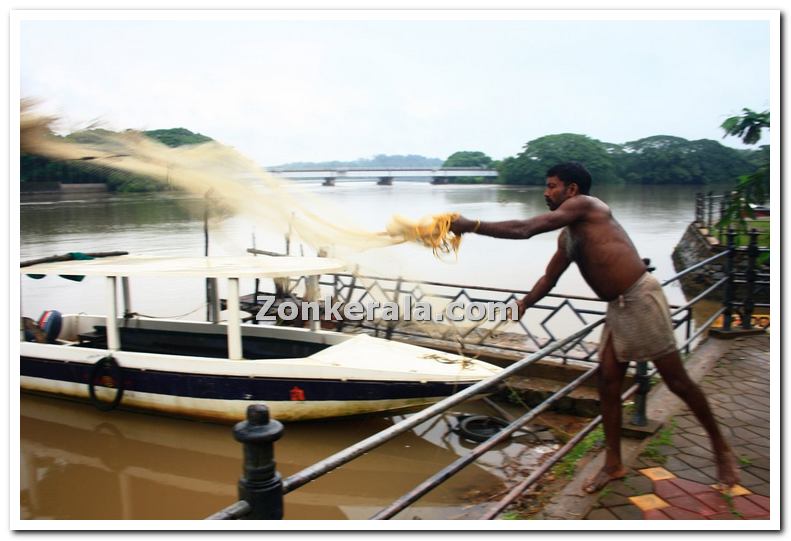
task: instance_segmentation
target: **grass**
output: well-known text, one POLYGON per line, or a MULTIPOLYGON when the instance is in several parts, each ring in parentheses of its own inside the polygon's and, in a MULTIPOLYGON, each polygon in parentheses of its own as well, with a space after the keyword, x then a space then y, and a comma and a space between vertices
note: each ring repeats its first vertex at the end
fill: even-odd
POLYGON ((596 448, 601 445, 604 439, 604 434, 603 429, 600 425, 584 438, 560 461, 554 466, 552 471, 556 476, 568 478, 572 477, 576 470, 577 464, 582 457, 588 453, 591 449, 596 448))
MULTIPOLYGON (((747 229, 755 229, 760 233, 758 237, 758 246, 762 248, 769 248, 770 219, 766 218, 753 219, 746 219, 747 229)), ((749 237, 746 233, 739 232, 735 238, 735 242, 736 246, 747 246, 749 243, 749 237)), ((711 236, 720 238, 720 230, 714 224, 710 230, 711 236)), ((723 245, 727 242, 726 238, 727 227, 722 231, 723 239, 723 245)), ((738 224, 733 224, 734 230, 738 230, 738 224)))
POLYGON ((738 457, 739 464, 743 466, 748 466, 752 465, 752 461, 749 457, 742 455, 738 457))
POLYGON ((676 427, 676 423, 675 419, 672 419, 670 425, 664 428, 657 433, 657 436, 649 441, 640 455, 647 458, 657 463, 663 464, 667 461, 667 457, 661 453, 660 448, 663 446, 668 446, 672 444, 672 435, 676 427))

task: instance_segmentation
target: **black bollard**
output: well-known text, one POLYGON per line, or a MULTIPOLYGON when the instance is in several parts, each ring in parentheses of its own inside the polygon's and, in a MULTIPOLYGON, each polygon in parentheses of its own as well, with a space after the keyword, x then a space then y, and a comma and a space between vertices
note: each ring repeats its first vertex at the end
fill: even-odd
POLYGON ((239 482, 239 499, 247 502, 251 508, 250 512, 242 518, 249 520, 280 520, 283 516, 283 496, 282 481, 275 468, 274 455, 274 442, 282 436, 284 426, 276 420, 270 420, 268 408, 262 404, 249 405, 247 412, 247 420, 237 423, 234 428, 234 438, 244 445, 244 460, 243 475, 239 482))
POLYGON ((648 421, 646 412, 647 400, 647 395, 650 390, 651 384, 648 375, 648 371, 647 362, 643 361, 639 361, 636 368, 635 381, 639 386, 635 395, 634 406, 634 410, 631 423, 636 426, 644 427, 648 425, 648 421))

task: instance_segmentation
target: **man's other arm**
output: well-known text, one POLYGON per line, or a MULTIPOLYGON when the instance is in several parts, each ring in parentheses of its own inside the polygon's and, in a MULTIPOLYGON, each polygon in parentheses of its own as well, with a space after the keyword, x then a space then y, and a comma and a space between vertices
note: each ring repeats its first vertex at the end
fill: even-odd
POLYGON ((549 263, 543 276, 536 282, 534 286, 526 296, 517 302, 518 306, 518 318, 520 319, 528 308, 535 304, 549 293, 553 289, 561 275, 569 266, 571 262, 567 255, 565 245, 567 233, 565 231, 558 237, 558 248, 549 263))

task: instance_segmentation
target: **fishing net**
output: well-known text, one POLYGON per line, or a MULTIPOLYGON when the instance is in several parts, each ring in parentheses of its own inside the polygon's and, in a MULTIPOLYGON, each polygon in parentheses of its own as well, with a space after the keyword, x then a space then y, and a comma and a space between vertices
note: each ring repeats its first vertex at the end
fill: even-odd
POLYGON ((30 102, 23 102, 20 123, 20 145, 23 152, 60 160, 88 162, 93 166, 117 170, 144 176, 208 199, 213 204, 245 217, 258 227, 295 235, 318 252, 333 256, 406 242, 417 242, 432 249, 437 256, 458 252, 461 238, 450 232, 450 224, 458 214, 448 213, 411 220, 402 216, 393 216, 385 231, 371 232, 358 227, 341 211, 292 182, 274 176, 234 149, 216 142, 170 147, 139 132, 129 130, 118 133, 105 130, 85 131, 79 142, 54 135, 51 128, 56 118, 34 114, 30 102))
MULTIPOLYGON (((449 230, 458 213, 443 213, 415 219, 393 214, 383 231, 371 231, 361 228, 350 220, 348 214, 294 182, 274 176, 234 149, 216 142, 170 147, 137 131, 115 132, 97 129, 81 132, 79 138, 56 136, 52 130, 56 118, 35 114, 30 101, 24 101, 21 108, 20 127, 20 145, 23 152, 53 159, 88 163, 92 166, 141 175, 205 198, 207 203, 244 218, 257 228, 281 233, 291 239, 293 235, 320 254, 343 258, 366 250, 410 242, 430 248, 436 257, 441 259, 450 254, 457 255, 462 238, 449 230)), ((420 325, 427 334, 439 338, 449 332, 462 344, 461 338, 480 325, 460 322, 452 326, 424 323, 420 325)), ((372 299, 386 301, 390 295, 369 282, 365 285, 372 299)), ((292 283, 280 283, 280 290, 292 290, 292 283)), ((446 301, 437 301, 437 310, 441 310, 446 301)), ((360 284, 367 281, 361 277, 360 284)))

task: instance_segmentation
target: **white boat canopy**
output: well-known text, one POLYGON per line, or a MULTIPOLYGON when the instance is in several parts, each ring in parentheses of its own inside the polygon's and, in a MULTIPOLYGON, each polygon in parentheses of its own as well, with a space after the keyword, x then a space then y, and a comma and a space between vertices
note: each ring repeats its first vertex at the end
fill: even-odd
MULTIPOLYGON (((108 348, 111 352, 119 350, 121 346, 118 328, 117 281, 120 276, 122 282, 124 302, 128 311, 130 307, 128 277, 150 276, 171 277, 197 277, 213 279, 224 278, 228 280, 227 308, 227 331, 229 358, 233 360, 242 359, 242 348, 239 282, 240 278, 268 278, 304 276, 318 289, 318 275, 344 271, 347 265, 338 259, 315 257, 231 256, 181 257, 125 255, 84 260, 58 261, 21 267, 20 274, 45 274, 96 276, 105 276, 107 283, 107 326, 108 348)), ((219 314, 219 300, 214 287, 211 303, 217 306, 214 314, 219 314)), ((320 321, 311 321, 311 329, 317 332, 320 328, 320 321)))
POLYGON ((211 278, 262 278, 307 276, 341 272, 347 267, 341 260, 319 257, 228 256, 178 257, 125 255, 87 260, 78 260, 43 263, 20 268, 20 274, 45 274, 128 277, 133 276, 197 277, 211 278))

